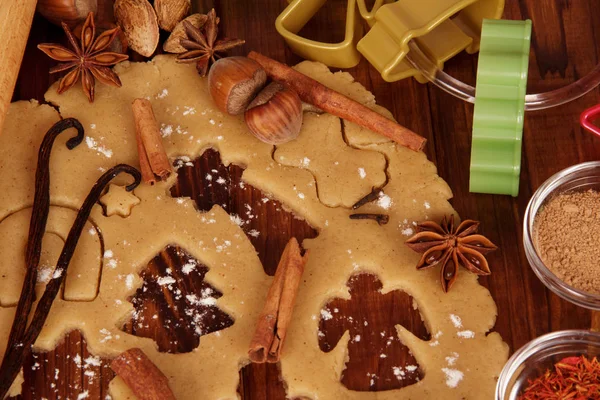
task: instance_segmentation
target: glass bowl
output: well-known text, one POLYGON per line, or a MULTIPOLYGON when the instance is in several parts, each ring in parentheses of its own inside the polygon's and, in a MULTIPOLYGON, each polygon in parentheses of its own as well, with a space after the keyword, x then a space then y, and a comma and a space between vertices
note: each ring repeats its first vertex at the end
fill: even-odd
MULTIPOLYGON (((408 42, 410 51, 406 55, 406 59, 411 66, 416 69, 434 85, 448 93, 458 98, 471 103, 475 103, 475 88, 449 75, 439 68, 421 49, 416 41, 413 39, 408 42)), ((600 84, 600 62, 589 73, 578 80, 566 86, 543 93, 533 94, 526 95, 525 104, 525 110, 530 111, 541 110, 565 104, 574 100, 586 94, 595 88, 600 84)))
POLYGON ((526 256, 533 271, 546 287, 562 298, 577 305, 596 310, 600 310, 600 295, 588 293, 568 285, 550 271, 537 252, 534 243, 534 223, 536 215, 548 200, 561 193, 572 191, 584 191, 592 189, 600 192, 600 161, 596 161, 578 164, 561 171, 552 176, 539 187, 530 200, 525 213, 523 231, 523 241, 526 256))
POLYGON ((528 343, 512 355, 504 367, 499 377, 496 388, 495 400, 516 400, 521 392, 528 384, 528 380, 533 379, 545 373, 547 369, 552 369, 554 364, 566 357, 584 355, 589 358, 600 357, 600 333, 584 330, 565 330, 547 334, 537 338, 528 343))

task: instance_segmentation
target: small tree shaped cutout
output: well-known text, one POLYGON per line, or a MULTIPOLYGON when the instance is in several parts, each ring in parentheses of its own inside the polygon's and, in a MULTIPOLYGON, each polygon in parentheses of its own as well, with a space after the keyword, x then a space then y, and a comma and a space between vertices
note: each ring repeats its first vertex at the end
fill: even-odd
MULTIPOLYGON (((215 204, 221 206, 244 231, 256 250, 266 273, 272 276, 275 272, 279 261, 279 257, 290 238, 294 235, 300 242, 306 238, 314 238, 318 233, 304 221, 296 218, 291 213, 284 210, 281 203, 268 197, 265 193, 242 180, 243 168, 233 164, 226 166, 222 164, 219 152, 209 148, 199 157, 192 161, 188 157, 176 160, 175 165, 178 170, 177 182, 171 189, 171 197, 189 197, 196 202, 199 211, 209 211, 215 204)), ((240 372, 241 377, 239 391, 243 398, 281 399, 285 397, 285 389, 278 366, 274 364, 248 364, 240 372), (265 387, 264 382, 271 382, 265 387), (273 384, 276 380, 280 384, 273 384)))
POLYGON ((381 293, 382 285, 377 276, 370 274, 358 274, 350 278, 347 284, 351 296, 349 300, 336 298, 329 301, 321 311, 319 327, 319 344, 322 351, 329 352, 335 347, 346 331, 350 333, 348 347, 349 359, 340 381, 350 390, 363 391, 376 391, 398 389, 418 382, 424 376, 409 348, 402 343, 397 335, 396 325, 401 325, 423 340, 429 340, 430 336, 422 321, 418 311, 413 308, 412 298, 404 292, 397 290, 385 294, 381 293))
POLYGON ((274 275, 279 261, 279 256, 292 236, 296 237, 300 242, 307 238, 314 238, 318 233, 303 220, 295 218, 293 214, 284 210, 280 202, 269 198, 264 192, 242 181, 243 168, 232 164, 226 167, 222 164, 219 153, 209 148, 197 159, 192 162, 179 160, 175 163, 178 170, 178 179, 177 184, 171 188, 171 197, 190 197, 195 201, 199 210, 208 212, 215 204, 221 206, 244 231, 256 250, 267 274, 274 275))
POLYGON ((160 352, 179 353, 190 352, 199 345, 200 336, 227 328, 235 323, 231 317, 217 307, 215 301, 223 294, 203 280, 209 269, 189 255, 185 250, 174 246, 169 246, 155 257, 140 274, 145 281, 130 300, 136 309, 133 319, 124 326, 124 330, 138 336, 155 339, 160 352))

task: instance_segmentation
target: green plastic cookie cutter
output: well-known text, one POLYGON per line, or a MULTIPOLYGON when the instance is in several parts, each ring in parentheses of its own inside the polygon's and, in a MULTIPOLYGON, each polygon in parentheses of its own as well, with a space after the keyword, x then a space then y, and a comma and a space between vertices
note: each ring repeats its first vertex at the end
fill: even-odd
POLYGON ((482 193, 518 195, 521 159, 522 140, 531 35, 531 21, 484 20, 483 24, 476 82, 470 174, 470 191, 482 193))

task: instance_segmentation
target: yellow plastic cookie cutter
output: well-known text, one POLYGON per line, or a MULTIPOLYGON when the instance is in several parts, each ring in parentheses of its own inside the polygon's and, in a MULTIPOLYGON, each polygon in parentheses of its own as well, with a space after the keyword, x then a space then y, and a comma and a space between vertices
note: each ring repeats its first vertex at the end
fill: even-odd
POLYGON ((437 65, 441 69, 445 61, 465 49, 471 54, 478 50, 482 19, 500 19, 504 6, 504 0, 415 0, 395 2, 391 0, 376 0, 369 10, 364 0, 348 0, 344 40, 337 43, 325 43, 303 38, 297 34, 328 0, 293 0, 276 20, 276 28, 294 52, 304 58, 322 62, 331 67, 348 68, 355 66, 361 60, 361 53, 372 63, 386 81, 393 81, 413 76, 421 83, 428 82, 419 72, 403 59, 408 51, 408 42, 414 38, 417 44, 437 65), (373 28, 363 37, 364 29, 360 16, 373 28))
POLYGON ((478 51, 482 23, 483 19, 497 19, 501 17, 504 6, 504 0, 413 0, 409 1, 401 1, 382 6, 375 14, 375 22, 372 28, 357 44, 357 48, 381 74, 384 80, 391 82, 413 76, 421 83, 426 83, 427 79, 423 76, 404 59, 409 50, 409 41, 414 40, 422 51, 442 69, 445 61, 464 50, 471 54, 478 51))
MULTIPOLYGON (((343 41, 336 43, 325 43, 303 38, 297 34, 328 0, 294 0, 289 5, 276 19, 276 29, 283 37, 294 53, 306 59, 321 62, 331 67, 350 68, 358 64, 362 56, 355 47, 363 35, 364 31, 359 15, 356 11, 357 7, 356 0, 348 0, 346 14, 345 35, 343 41)), ((373 12, 372 19, 374 15, 374 10, 367 11, 363 1, 359 0, 366 15, 373 12)), ((384 3, 380 0, 375 3, 384 3)))
POLYGON ((375 22, 375 15, 376 13, 382 5, 394 2, 396 0, 376 0, 372 6, 370 10, 368 9, 366 3, 365 5, 365 0, 357 0, 358 8, 362 18, 368 23, 369 27, 372 27, 375 22))

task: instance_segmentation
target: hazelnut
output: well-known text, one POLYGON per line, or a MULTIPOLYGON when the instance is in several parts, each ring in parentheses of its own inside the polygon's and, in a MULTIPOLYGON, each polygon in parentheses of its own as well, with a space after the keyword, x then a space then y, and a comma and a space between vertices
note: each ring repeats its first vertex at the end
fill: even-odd
POLYGON ((228 57, 216 61, 212 66, 208 75, 208 83, 211 96, 218 109, 225 113, 232 115, 242 114, 248 105, 260 90, 264 87, 267 78, 266 73, 257 62, 245 57, 228 57))
POLYGON ((269 85, 259 93, 257 97, 250 103, 245 113, 245 121, 251 132, 255 136, 260 140, 267 143, 277 145, 288 142, 298 137, 302 125, 303 109, 301 100, 296 92, 275 82, 269 85))
POLYGON ((74 27, 80 22, 85 20, 89 12, 93 12, 96 13, 98 7, 97 0, 38 0, 37 7, 37 11, 53 24, 61 26, 61 22, 65 22, 70 28, 74 27))

